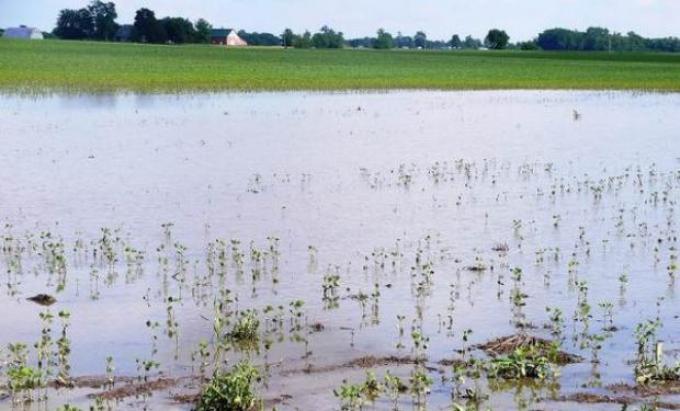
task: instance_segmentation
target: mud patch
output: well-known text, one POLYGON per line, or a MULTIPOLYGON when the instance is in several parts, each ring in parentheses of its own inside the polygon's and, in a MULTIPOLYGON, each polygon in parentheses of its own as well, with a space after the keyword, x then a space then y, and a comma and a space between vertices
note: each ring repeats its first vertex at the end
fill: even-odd
POLYGON ((100 393, 90 394, 89 398, 99 398, 107 400, 118 400, 130 397, 140 397, 138 396, 149 394, 155 391, 160 391, 169 389, 176 386, 179 382, 179 380, 174 378, 161 377, 157 379, 145 382, 137 383, 133 382, 100 393))
MULTIPOLYGON (((556 401, 581 403, 582 404, 618 404, 623 406, 627 406, 645 402, 643 398, 624 396, 613 396, 591 393, 577 393, 566 396, 562 396, 555 400, 556 401)), ((675 403, 660 401, 654 401, 649 404, 655 409, 676 410, 680 410, 680 403, 675 403)))
POLYGON ((615 393, 630 393, 642 398, 666 395, 675 395, 680 394, 680 381, 669 381, 665 382, 661 382, 650 384, 641 385, 617 384, 606 387, 611 391, 615 393))
POLYGON ((348 368, 363 368, 365 369, 383 366, 398 365, 410 365, 415 364, 419 361, 412 357, 406 357, 388 356, 384 357, 366 356, 354 359, 346 363, 319 367, 311 365, 302 369, 283 371, 282 375, 288 375, 304 373, 308 374, 317 373, 323 373, 332 372, 348 368))
POLYGON ((487 354, 493 357, 511 354, 518 349, 524 349, 533 350, 539 355, 548 357, 550 361, 560 365, 572 364, 584 361, 581 357, 562 351, 555 349, 552 341, 538 337, 518 334, 502 337, 474 347, 482 350, 487 354))

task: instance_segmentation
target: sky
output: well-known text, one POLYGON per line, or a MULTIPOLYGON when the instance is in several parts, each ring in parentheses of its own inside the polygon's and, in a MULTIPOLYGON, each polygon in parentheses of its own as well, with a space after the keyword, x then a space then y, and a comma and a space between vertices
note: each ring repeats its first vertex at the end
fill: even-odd
MULTIPOLYGON (((589 26, 603 26, 615 31, 625 33, 631 30, 646 37, 680 36, 680 0, 114 0, 117 6, 119 23, 133 22, 136 9, 144 7, 154 10, 158 18, 170 15, 187 17, 193 20, 204 17, 216 27, 228 27, 251 31, 279 33, 288 26, 297 32, 318 30, 324 24, 344 32, 347 38, 373 35, 381 27, 393 33, 413 34, 419 30, 425 31, 430 39, 450 39, 452 34, 469 35, 482 39, 490 28, 506 29, 512 41, 530 40, 545 28, 560 27, 583 30, 589 26)), ((0 28, 24 24, 37 27, 44 31, 53 29, 59 9, 83 7, 89 0, 0 0, 0 28)))

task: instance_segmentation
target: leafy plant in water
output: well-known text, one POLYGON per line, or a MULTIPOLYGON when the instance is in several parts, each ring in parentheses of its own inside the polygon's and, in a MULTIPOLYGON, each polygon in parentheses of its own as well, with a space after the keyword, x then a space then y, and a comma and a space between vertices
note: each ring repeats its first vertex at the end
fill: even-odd
POLYGON ((489 378, 515 379, 528 378, 543 379, 556 375, 551 363, 547 356, 537 354, 532 348, 517 348, 514 352, 507 356, 496 358, 490 361, 487 371, 489 378))
POLYGON ((255 407, 259 400, 254 389, 253 385, 259 378, 259 371, 247 361, 243 361, 234 366, 230 372, 226 373, 216 372, 210 381, 203 390, 200 396, 196 411, 247 411, 255 407))
POLYGON ((240 349, 255 349, 259 341, 259 331, 260 321, 256 310, 246 310, 241 312, 238 319, 229 333, 228 336, 240 349))
POLYGON ((680 380, 680 363, 671 367, 663 364, 663 344, 657 340, 656 334, 661 325, 660 321, 658 320, 642 322, 637 325, 635 331, 638 347, 638 357, 634 369, 636 381, 641 384, 645 384, 658 381, 676 381, 680 380), (652 343, 654 347, 653 355, 651 352, 652 343))
POLYGON ((367 401, 372 402, 379 398, 384 388, 380 382, 376 378, 375 372, 368 370, 366 378, 362 386, 362 394, 367 401))
POLYGON ((350 384, 345 380, 339 389, 333 391, 334 395, 340 399, 342 411, 351 411, 360 410, 364 403, 364 399, 362 395, 363 386, 360 384, 350 384))

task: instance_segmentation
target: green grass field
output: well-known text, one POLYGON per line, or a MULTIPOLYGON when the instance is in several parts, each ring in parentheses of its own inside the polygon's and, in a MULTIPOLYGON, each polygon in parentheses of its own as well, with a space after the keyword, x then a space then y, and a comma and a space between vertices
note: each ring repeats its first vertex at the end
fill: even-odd
POLYGON ((0 39, 0 90, 7 92, 102 92, 123 91, 146 92, 182 92, 236 90, 340 90, 385 89, 569 89, 680 91, 680 54, 642 53, 593 53, 494 51, 441 51, 307 50, 254 48, 232 49, 210 46, 166 46, 58 41, 21 41, 0 39))

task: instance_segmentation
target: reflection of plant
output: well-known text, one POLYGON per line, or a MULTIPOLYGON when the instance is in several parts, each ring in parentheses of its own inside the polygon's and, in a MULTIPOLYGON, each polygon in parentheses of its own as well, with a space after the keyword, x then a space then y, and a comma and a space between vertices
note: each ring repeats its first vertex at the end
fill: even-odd
POLYGON ((234 341, 242 345, 253 345, 257 343, 259 339, 259 335, 258 333, 260 322, 257 315, 257 312, 253 310, 247 310, 242 312, 239 318, 229 334, 229 337, 234 341))
POLYGON ((564 326, 564 318, 563 313, 561 309, 556 307, 546 307, 546 310, 549 314, 550 324, 549 326, 551 334, 556 337, 562 337, 562 330, 564 326))
POLYGON ((106 361, 106 370, 107 382, 110 389, 112 389, 114 385, 115 381, 115 377, 114 374, 115 368, 113 358, 112 356, 107 356, 106 361))
POLYGON ((216 372, 201 394, 196 410, 202 411, 226 410, 231 411, 247 411, 253 408, 259 401, 253 388, 253 383, 259 378, 259 372, 249 362, 245 361, 238 364, 228 373, 222 373, 216 372))
POLYGON ((339 298, 337 291, 340 285, 340 275, 328 272, 323 278, 322 290, 323 292, 322 300, 323 300, 325 309, 331 309, 338 308, 338 304, 339 298))
POLYGON ((67 330, 69 326, 70 313, 67 311, 61 311, 57 314, 62 323, 62 330, 60 338, 56 342, 58 352, 57 355, 59 366, 58 380, 60 384, 69 385, 70 383, 70 361, 69 361, 71 350, 70 340, 67 336, 67 330))
POLYGON ((398 376, 393 376, 388 370, 384 377, 384 385, 385 389, 393 402, 394 409, 398 409, 398 403, 400 394, 407 391, 408 387, 404 384, 398 376))
POLYGON ((410 391, 415 400, 415 404, 419 406, 423 405, 423 400, 426 395, 430 393, 430 388, 433 383, 433 379, 424 371, 419 367, 417 367, 412 374, 410 380, 411 385, 410 387, 410 391))

